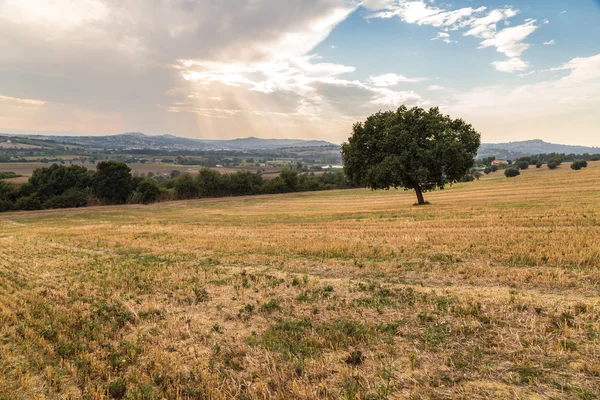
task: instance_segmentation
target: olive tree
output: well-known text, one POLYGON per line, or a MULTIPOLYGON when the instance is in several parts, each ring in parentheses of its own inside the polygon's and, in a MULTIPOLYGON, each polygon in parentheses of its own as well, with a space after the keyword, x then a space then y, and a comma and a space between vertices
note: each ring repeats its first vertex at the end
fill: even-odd
POLYGON ((423 192, 431 191, 459 181, 471 168, 480 145, 480 135, 471 125, 460 119, 454 119, 441 113, 438 108, 424 109, 417 107, 409 109, 403 105, 396 111, 379 112, 369 117, 365 121, 354 124, 352 136, 341 146, 345 172, 355 184, 369 187, 374 190, 402 187, 406 190, 415 190, 419 205, 425 204, 423 192))

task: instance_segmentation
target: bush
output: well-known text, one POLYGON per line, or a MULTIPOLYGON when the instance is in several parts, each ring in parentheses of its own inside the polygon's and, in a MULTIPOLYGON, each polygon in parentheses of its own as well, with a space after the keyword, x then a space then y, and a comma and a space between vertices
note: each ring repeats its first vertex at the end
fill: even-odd
POLYGON ((140 202, 144 204, 155 202, 160 198, 161 191, 157 183, 153 179, 147 178, 140 183, 137 187, 136 191, 139 195, 140 202))
POLYGON ((580 170, 587 167, 587 162, 582 160, 575 160, 571 165, 571 169, 576 170, 580 170))
POLYGON ((123 204, 134 190, 132 177, 130 172, 131 170, 125 163, 112 161, 102 161, 97 166, 97 171, 95 179, 95 188, 97 196, 106 203, 111 204, 123 204))
POLYGON ((213 170, 209 168, 205 167, 205 168, 200 169, 198 176, 196 177, 196 181, 199 187, 200 195, 202 197, 215 197, 222 196, 224 191, 224 186, 221 174, 217 171, 213 170))
POLYGON ((44 203, 44 208, 70 208, 85 207, 87 204, 87 200, 88 196, 85 191, 73 188, 66 190, 63 194, 51 198, 44 203))
POLYGON ((539 160, 536 164, 536 168, 538 168, 538 169, 542 167, 543 165, 544 164, 540 161, 539 160))
POLYGON ((0 199, 0 212, 3 212, 12 210, 13 206, 13 203, 9 201, 0 199))
POLYGON ((547 165, 549 169, 553 170, 557 168, 558 166, 558 164, 554 161, 549 161, 547 165))
POLYGON ((528 161, 520 161, 518 164, 519 169, 524 170, 528 169, 530 164, 529 163, 528 161))
POLYGON ((200 189, 198 183, 188 174, 183 174, 175 179, 174 184, 174 193, 176 199, 190 199, 199 197, 200 189))
POLYGON ((509 168, 505 170, 505 176, 508 178, 515 177, 520 175, 520 173, 519 169, 515 168, 509 168))
POLYGON ((16 194, 16 192, 13 186, 6 182, 2 181, 0 181, 0 200, 4 200, 8 201, 13 200, 16 194))
POLYGON ((19 175, 13 172, 0 172, 0 180, 5 179, 10 179, 20 177, 23 175, 19 175))
POLYGON ((554 163, 558 166, 561 165, 564 160, 563 157, 559 156, 557 156, 550 159, 549 162, 553 162, 554 163))
POLYGON ((34 194, 25 197, 21 197, 16 201, 14 209, 18 210, 37 210, 41 209, 41 203, 39 198, 34 194))
POLYGON ((485 166, 484 173, 487 175, 491 173, 492 171, 492 170, 491 166, 487 166, 486 168, 485 166))

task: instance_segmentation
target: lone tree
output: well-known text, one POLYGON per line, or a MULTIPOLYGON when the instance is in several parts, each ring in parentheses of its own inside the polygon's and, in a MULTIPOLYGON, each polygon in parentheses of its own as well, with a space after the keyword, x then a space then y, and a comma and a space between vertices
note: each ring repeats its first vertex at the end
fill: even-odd
POLYGON ((367 186, 374 190, 402 187, 406 190, 415 190, 419 205, 426 204, 422 193, 457 182, 473 167, 475 157, 480 145, 480 135, 471 125, 460 119, 454 119, 441 113, 438 108, 424 109, 417 107, 409 109, 402 105, 397 111, 379 112, 367 118, 365 122, 356 123, 353 127, 353 133, 348 142, 341 145, 345 172, 355 184, 367 186))

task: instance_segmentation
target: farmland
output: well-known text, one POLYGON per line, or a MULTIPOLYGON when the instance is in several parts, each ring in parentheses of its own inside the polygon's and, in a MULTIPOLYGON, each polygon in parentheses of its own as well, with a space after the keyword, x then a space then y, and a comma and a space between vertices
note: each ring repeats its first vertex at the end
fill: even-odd
POLYGON ((147 206, 138 205, 0 214, 0 398, 15 399, 53 398, 341 398, 372 399, 397 398, 522 398, 595 399, 600 391, 600 162, 590 162, 587 170, 573 171, 565 164, 556 169, 527 169, 518 178, 507 179, 498 171, 477 182, 459 184, 425 195, 431 206, 415 207, 413 192, 353 190, 164 203, 147 206))

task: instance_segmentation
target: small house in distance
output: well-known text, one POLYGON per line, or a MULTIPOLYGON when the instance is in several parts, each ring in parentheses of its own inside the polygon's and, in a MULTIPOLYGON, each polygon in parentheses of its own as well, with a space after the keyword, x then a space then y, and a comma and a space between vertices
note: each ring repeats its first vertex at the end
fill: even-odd
POLYGON ((492 161, 491 165, 500 167, 500 166, 508 164, 506 160, 498 159, 492 161))

